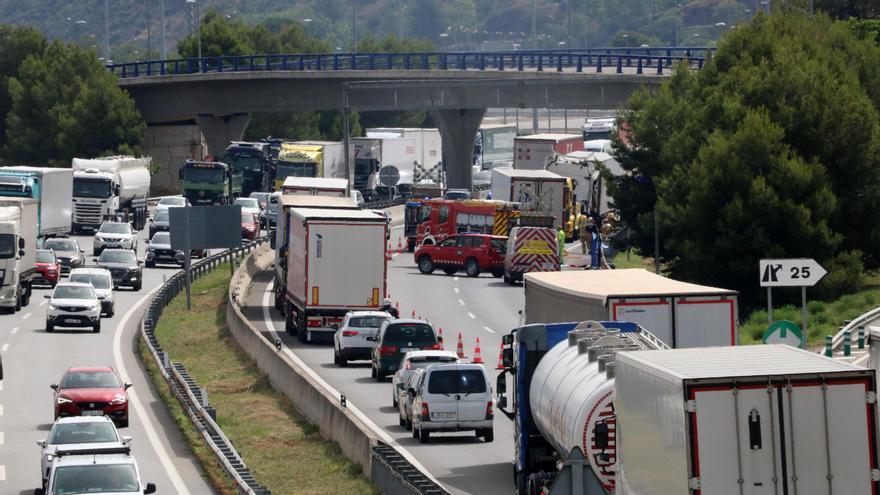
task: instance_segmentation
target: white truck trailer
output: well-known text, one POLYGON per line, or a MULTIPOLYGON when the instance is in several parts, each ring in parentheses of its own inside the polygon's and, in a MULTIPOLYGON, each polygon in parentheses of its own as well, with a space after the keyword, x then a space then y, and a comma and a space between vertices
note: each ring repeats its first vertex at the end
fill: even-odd
POLYGON ((114 156, 92 159, 74 158, 71 165, 74 171, 73 186, 73 198, 74 206, 72 228, 74 232, 97 230, 106 218, 115 218, 121 214, 131 222, 135 230, 141 230, 146 224, 148 212, 147 203, 151 180, 150 167, 153 160, 149 157, 114 156))
POLYGON ((0 308, 14 312, 29 304, 33 282, 36 277, 36 256, 38 221, 38 202, 30 198, 0 198, 0 308))
POLYGON ((302 195, 323 196, 344 197, 348 197, 348 180, 340 178, 320 178, 298 177, 287 177, 282 185, 282 195, 302 195))
POLYGON ((538 212, 554 217, 553 227, 558 228, 567 222, 566 207, 569 202, 568 194, 566 190, 566 178, 545 170, 520 170, 508 168, 494 168, 492 172, 492 199, 507 202, 520 203, 532 211, 538 212))
POLYGON ((415 142, 415 160, 418 164, 416 176, 433 176, 439 178, 439 172, 442 167, 442 139, 438 128, 367 128, 366 137, 412 138, 415 142))
POLYGON ((544 170, 549 163, 558 155, 563 155, 578 151, 583 150, 583 140, 580 135, 545 133, 515 137, 514 146, 515 150, 513 161, 513 168, 528 170, 544 170))
POLYGON ((15 198, 32 198, 38 202, 38 235, 43 238, 69 235, 71 231, 73 178, 73 173, 72 169, 40 167, 14 166, 0 168, 0 196, 15 198))
POLYGON ((349 310, 379 310, 386 295, 386 235, 387 225, 385 216, 369 210, 357 210, 294 208, 290 211, 287 235, 287 286, 286 329, 290 334, 296 333, 302 342, 332 339, 335 330, 330 327, 340 322, 349 310))
POLYGON ((409 137, 404 138, 393 134, 380 137, 363 137, 353 138, 355 163, 355 189, 362 191, 367 196, 372 196, 377 186, 405 186, 413 184, 416 167, 417 157, 416 153, 417 149, 415 138, 409 137), (380 177, 385 178, 387 183, 388 178, 393 178, 390 184, 380 184, 380 177))
POLYGON ((564 155, 559 155, 547 166, 546 170, 573 180, 574 193, 580 203, 587 205, 589 211, 607 212, 613 202, 607 193, 607 188, 601 173, 602 168, 607 169, 614 177, 621 176, 625 173, 621 166, 612 156, 604 152, 579 151, 564 155))
POLYGON ((526 323, 545 323, 593 320, 625 321, 637 323, 671 347, 726 346, 738 344, 738 309, 737 292, 672 280, 641 269, 621 269, 528 273, 524 277, 526 323))

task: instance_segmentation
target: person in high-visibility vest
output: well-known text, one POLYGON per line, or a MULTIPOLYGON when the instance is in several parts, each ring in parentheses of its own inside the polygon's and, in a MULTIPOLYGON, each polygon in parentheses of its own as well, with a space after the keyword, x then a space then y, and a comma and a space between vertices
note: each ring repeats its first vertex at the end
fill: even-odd
POLYGON ((564 230, 561 226, 557 231, 558 251, 559 263, 560 265, 564 264, 565 246, 565 240, 566 238, 564 230))

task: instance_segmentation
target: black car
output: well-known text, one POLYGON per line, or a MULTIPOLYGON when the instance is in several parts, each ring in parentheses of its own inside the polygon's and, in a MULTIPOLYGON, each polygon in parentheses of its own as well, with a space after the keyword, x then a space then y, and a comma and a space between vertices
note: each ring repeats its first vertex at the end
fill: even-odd
POLYGON ((158 210, 154 216, 150 218, 149 231, 149 238, 153 238, 154 234, 157 232, 170 230, 170 216, 168 210, 158 210))
POLYGON ((84 267, 85 263, 85 257, 84 252, 79 246, 77 240, 70 238, 49 238, 43 244, 43 249, 54 250, 57 259, 61 265, 61 271, 63 275, 68 274, 71 269, 84 267))
MULTIPOLYGON (((145 258, 145 267, 152 268, 159 264, 172 264, 180 266, 184 266, 185 263, 184 250, 172 250, 170 243, 170 232, 157 232, 148 243, 145 258)), ((194 249, 191 253, 191 258, 205 257, 208 253, 203 249, 194 249)))
POLYGON ((108 249, 103 251, 97 261, 97 267, 109 270, 113 280, 114 288, 124 286, 130 287, 136 291, 140 291, 142 286, 142 265, 133 250, 117 249, 108 249))

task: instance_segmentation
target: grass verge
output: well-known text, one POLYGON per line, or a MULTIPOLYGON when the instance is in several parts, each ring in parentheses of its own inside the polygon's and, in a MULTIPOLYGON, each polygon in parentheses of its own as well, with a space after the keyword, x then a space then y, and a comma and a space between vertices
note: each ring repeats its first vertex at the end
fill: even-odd
MULTIPOLYGON (((231 335, 225 321, 229 275, 228 267, 222 266, 194 283, 192 291, 192 311, 186 311, 184 297, 177 297, 166 309, 156 329, 156 337, 175 362, 182 362, 196 381, 208 390, 208 398, 217 411, 217 421, 257 479, 275 494, 373 494, 378 492, 363 475, 359 467, 344 457, 338 445, 323 438, 316 427, 303 419, 284 396, 272 388, 267 377, 260 372, 253 360, 242 351, 231 335)), ((213 457, 159 377, 158 388, 164 389, 163 399, 168 404, 197 456, 205 467, 214 485, 223 493, 230 493, 228 481, 211 474, 209 468, 217 464, 213 457)))

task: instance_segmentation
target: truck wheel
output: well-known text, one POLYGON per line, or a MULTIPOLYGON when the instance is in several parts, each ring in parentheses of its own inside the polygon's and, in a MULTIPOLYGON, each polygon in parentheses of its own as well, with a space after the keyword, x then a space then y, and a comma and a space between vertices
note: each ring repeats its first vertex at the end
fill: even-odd
POLYGON ((420 258, 418 265, 419 271, 424 274, 431 274, 434 270, 434 265, 429 256, 424 256, 420 258))
POLYGON ((23 291, 22 302, 22 306, 28 306, 30 302, 31 294, 31 290, 30 286, 26 286, 28 287, 23 291))
POLYGON ((465 271, 469 277, 475 277, 479 276, 480 272, 481 272, 479 264, 476 259, 471 258, 466 261, 465 266, 465 271))
POLYGON ((18 293, 17 291, 15 306, 13 312, 17 312, 21 310, 22 306, 22 296, 20 288, 19 287, 18 293))
POLYGON ((286 331, 289 335, 293 336, 297 335, 297 329, 293 319, 292 313, 289 309, 286 313, 285 322, 285 327, 286 331))
POLYGON ((429 442, 430 432, 425 430, 421 427, 419 429, 419 437, 420 443, 427 443, 429 442))
POLYGON ((413 438, 419 438, 419 436, 417 428, 413 425, 412 425, 410 429, 411 429, 411 433, 413 438))

